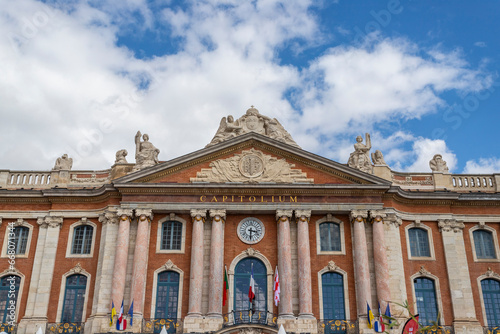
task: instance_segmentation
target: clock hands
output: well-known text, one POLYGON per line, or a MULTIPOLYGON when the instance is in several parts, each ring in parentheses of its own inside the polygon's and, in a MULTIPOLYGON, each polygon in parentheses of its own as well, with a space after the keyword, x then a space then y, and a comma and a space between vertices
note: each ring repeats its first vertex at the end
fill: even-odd
POLYGON ((249 234, 250 240, 254 240, 253 236, 252 238, 252 233, 257 233, 257 230, 253 229, 252 228, 251 226, 250 228, 247 229, 249 230, 247 230, 249 234))

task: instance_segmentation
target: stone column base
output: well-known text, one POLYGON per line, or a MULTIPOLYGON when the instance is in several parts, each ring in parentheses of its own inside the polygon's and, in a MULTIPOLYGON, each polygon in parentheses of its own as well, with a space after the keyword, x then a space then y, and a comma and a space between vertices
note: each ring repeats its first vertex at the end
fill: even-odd
POLYGON ((36 332, 40 326, 41 327, 43 332, 45 333, 48 320, 47 317, 36 318, 34 317, 32 318, 24 318, 19 322, 17 332, 19 334, 27 334, 36 333, 36 332))
POLYGON ((221 329, 223 324, 223 317, 198 317, 188 316, 184 318, 183 329, 183 333, 197 333, 212 332, 217 331, 221 329))
POLYGON ((483 328, 479 322, 477 321, 454 321, 453 323, 454 333, 457 334, 482 334, 483 332, 483 328))

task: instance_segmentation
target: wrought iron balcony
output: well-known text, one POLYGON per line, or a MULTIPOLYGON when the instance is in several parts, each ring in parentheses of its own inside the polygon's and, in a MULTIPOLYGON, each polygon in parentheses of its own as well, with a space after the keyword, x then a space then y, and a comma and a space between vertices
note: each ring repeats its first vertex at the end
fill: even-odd
POLYGON ((17 325, 11 325, 8 323, 0 323, 0 332, 4 332, 8 333, 13 334, 17 333, 17 325))
POLYGON ((223 327, 228 327, 235 326, 243 324, 258 324, 267 326, 272 327, 277 327, 277 315, 274 314, 267 311, 237 310, 223 315, 224 320, 223 327))
POLYGON ((160 333, 164 325, 168 333, 175 333, 180 325, 180 321, 177 319, 143 319, 142 324, 142 333, 153 333, 155 334, 160 333))
POLYGON ((500 326, 495 326, 497 327, 484 327, 484 334, 500 334, 500 326))
POLYGON ((318 322, 318 334, 354 334, 359 333, 359 330, 357 321, 350 321, 342 319, 324 319, 319 321, 318 322))
POLYGON ((454 334, 454 330, 452 326, 439 326, 436 328, 430 329, 423 331, 420 332, 423 334, 454 334))
POLYGON ((83 334, 84 332, 84 327, 85 323, 81 322, 74 322, 70 323, 47 323, 46 328, 45 334, 64 334, 68 333, 75 334, 83 334))

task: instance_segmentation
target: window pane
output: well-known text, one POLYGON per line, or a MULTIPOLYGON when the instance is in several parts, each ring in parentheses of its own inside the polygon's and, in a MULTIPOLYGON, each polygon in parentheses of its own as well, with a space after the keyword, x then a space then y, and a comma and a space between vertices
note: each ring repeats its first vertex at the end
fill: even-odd
POLYGON ((344 295, 343 276, 337 273, 326 273, 322 275, 323 307, 323 319, 328 320, 336 319, 345 320, 345 304, 344 295))
POLYGON ((473 234, 476 256, 479 259, 495 259, 496 257, 493 236, 491 232, 482 230, 475 230, 473 234))
POLYGON ((438 316, 438 312, 436 296, 434 284, 433 280, 425 278, 418 278, 414 280, 415 294, 417 301, 417 306, 418 314, 420 315, 419 320, 424 326, 430 325, 434 322, 439 322, 438 316))
MULTIPOLYGON (((258 317, 256 311, 267 311, 267 271, 265 265, 259 260, 255 258, 245 258, 238 263, 235 269, 235 273, 234 277, 235 281, 234 288, 234 310, 236 311, 249 310, 253 308, 254 312, 252 319, 254 322, 254 317, 258 317), (253 273, 255 284, 255 297, 252 305, 250 304, 248 296, 252 266, 253 264, 253 273)), ((248 319, 248 314, 244 314, 247 316, 248 319)))
POLYGON ((409 235, 410 247, 411 257, 430 257, 430 249, 429 245, 428 234, 426 230, 419 228, 412 228, 408 230, 409 235))
POLYGON ((73 239, 72 254, 90 254, 91 250, 93 234, 93 227, 90 225, 82 225, 74 228, 73 239))
POLYGON ((486 279, 481 281, 481 285, 482 289, 487 321, 487 325, 490 327, 500 326, 500 282, 493 279, 486 279))
MULTIPOLYGON (((155 319, 169 319, 175 322, 177 319, 179 288, 179 279, 180 275, 178 273, 170 271, 165 271, 158 274, 158 280, 156 300, 156 304, 155 319)), ((175 332, 175 327, 170 326, 167 332, 175 332)))
POLYGON ((85 299, 86 286, 87 280, 87 276, 77 274, 67 277, 66 282, 65 294, 62 314, 61 317, 61 322, 83 322, 83 310, 85 299))
POLYGON ((162 229, 161 250, 180 250, 182 241, 182 223, 175 221, 167 221, 162 224, 162 229))
POLYGON ((21 278, 18 276, 12 275, 8 275, 10 276, 5 276, 1 279, 0 284, 0 314, 2 317, 2 321, 3 323, 15 320, 10 317, 10 312, 7 308, 11 300, 16 301, 16 309, 17 307, 17 302, 18 292, 20 284, 21 278), (10 293, 11 285, 14 287, 14 294, 10 293))
POLYGON ((340 225, 336 223, 330 222, 320 223, 319 229, 320 227, 320 237, 321 251, 341 251, 340 227, 340 225))
POLYGON ((16 254, 25 254, 27 246, 28 236, 29 232, 29 228, 22 226, 18 226, 14 228, 14 241, 16 254))

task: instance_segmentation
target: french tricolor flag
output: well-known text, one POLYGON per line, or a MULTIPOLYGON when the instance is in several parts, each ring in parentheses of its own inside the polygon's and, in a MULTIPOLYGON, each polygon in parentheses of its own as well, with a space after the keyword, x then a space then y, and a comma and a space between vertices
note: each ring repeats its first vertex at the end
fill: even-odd
POLYGON ((119 330, 125 330, 127 326, 127 322, 123 315, 124 311, 124 304, 122 299, 122 303, 118 319, 116 325, 116 329, 119 330))
POLYGON ((255 283, 253 273, 253 263, 251 269, 251 274, 249 290, 248 296, 249 298, 249 302, 252 303, 252 302, 255 297, 255 283))

